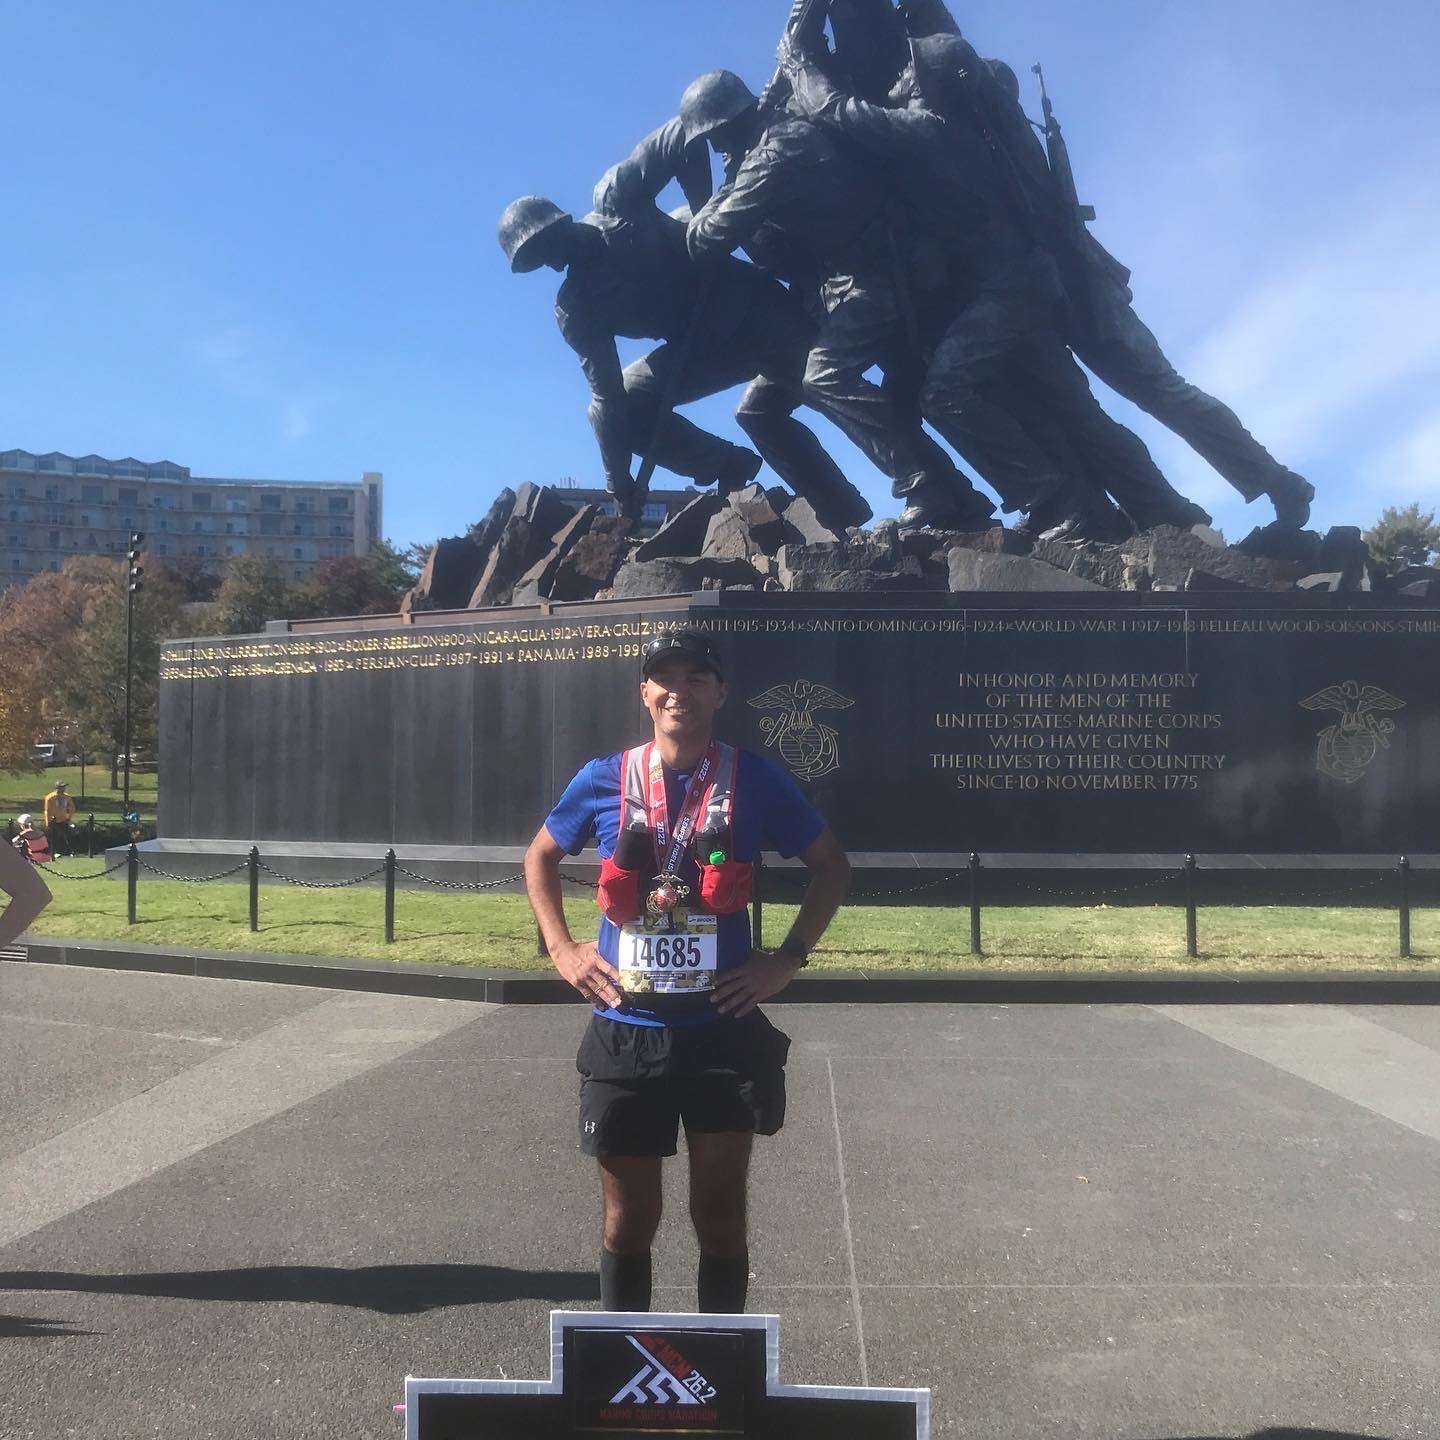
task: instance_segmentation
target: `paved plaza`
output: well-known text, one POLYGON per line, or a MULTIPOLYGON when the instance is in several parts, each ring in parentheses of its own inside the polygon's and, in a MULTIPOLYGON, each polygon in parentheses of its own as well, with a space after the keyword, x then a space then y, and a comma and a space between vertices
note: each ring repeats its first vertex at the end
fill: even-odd
MULTIPOLYGON (((784 1381, 932 1387, 936 1437, 1139 1440, 1248 1437, 1267 1429, 1390 1439, 1440 1434, 1440 1010, 1386 1006, 775 1006, 770 1013, 793 1038, 789 1119, 782 1136, 758 1146, 753 1188, 751 1309, 780 1315, 784 1381)), ((4 1440, 399 1437, 392 1413, 406 1375, 542 1378, 549 1310, 596 1305, 597 1184, 574 1144, 576 1007, 517 1007, 0 962, 0 1435, 4 1440)), ((694 1247, 686 1214, 678 1164, 656 1261, 657 1309, 693 1306, 694 1247)))

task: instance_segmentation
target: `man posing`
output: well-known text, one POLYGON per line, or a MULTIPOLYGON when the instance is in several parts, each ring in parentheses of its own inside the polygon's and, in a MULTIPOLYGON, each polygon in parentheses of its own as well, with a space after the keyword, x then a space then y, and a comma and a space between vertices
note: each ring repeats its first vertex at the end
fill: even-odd
POLYGON ((699 1242, 698 1311, 736 1314, 744 1310, 748 1275, 746 1184, 753 1134, 776 1134, 785 1119, 784 1065, 789 1042, 756 1007, 793 980, 843 900, 851 869, 834 836, 792 779, 768 759, 714 741, 714 718, 728 696, 717 651, 704 633, 681 629, 657 635, 644 649, 640 695, 654 728, 651 742, 583 766, 530 845, 525 862, 527 890, 547 950, 560 974, 595 1008, 578 1053, 580 1148, 598 1160, 602 1194, 601 1295, 607 1311, 646 1311, 651 1305, 651 1248, 661 1216, 661 1159, 676 1153, 679 1127, 684 1124, 689 1155, 691 1215, 699 1242), (790 934, 775 951, 752 947, 748 911, 753 863, 764 848, 801 857, 812 878, 790 934), (578 853, 594 835, 602 861, 599 943, 573 939, 563 912, 559 868, 563 855, 578 853))

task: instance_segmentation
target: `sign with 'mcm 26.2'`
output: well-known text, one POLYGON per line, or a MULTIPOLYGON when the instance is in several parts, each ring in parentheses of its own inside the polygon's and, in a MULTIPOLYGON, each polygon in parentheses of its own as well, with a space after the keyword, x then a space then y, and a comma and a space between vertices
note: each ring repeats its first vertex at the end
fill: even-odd
POLYGON ((406 1440, 567 1440, 571 1437, 698 1435, 750 1440, 791 1440, 800 1435, 823 1435, 838 1440, 929 1440, 930 1391, 850 1387, 788 1386, 779 1383, 779 1321, 774 1316, 716 1316, 551 1312, 552 1375, 548 1381, 406 1379, 406 1440))

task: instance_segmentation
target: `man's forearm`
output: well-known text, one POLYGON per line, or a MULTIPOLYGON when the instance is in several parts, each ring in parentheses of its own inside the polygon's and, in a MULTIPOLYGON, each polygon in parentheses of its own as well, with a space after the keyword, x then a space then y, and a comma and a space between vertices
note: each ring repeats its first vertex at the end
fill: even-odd
POLYGON ((851 880, 851 868, 847 860, 817 868, 811 872, 810 880, 795 919, 783 944, 808 954, 819 942, 847 895, 851 880))
POLYGON ((527 896, 547 952, 552 957, 560 946, 574 942, 563 910, 563 897, 558 865, 527 853, 524 866, 527 896))

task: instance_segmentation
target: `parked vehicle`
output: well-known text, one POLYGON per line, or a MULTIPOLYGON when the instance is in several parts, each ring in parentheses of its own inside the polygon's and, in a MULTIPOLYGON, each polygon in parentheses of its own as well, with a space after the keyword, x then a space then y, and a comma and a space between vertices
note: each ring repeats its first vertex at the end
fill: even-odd
POLYGON ((32 759, 43 767, 60 766, 68 763, 68 757, 65 745, 61 742, 44 742, 32 746, 32 759))

